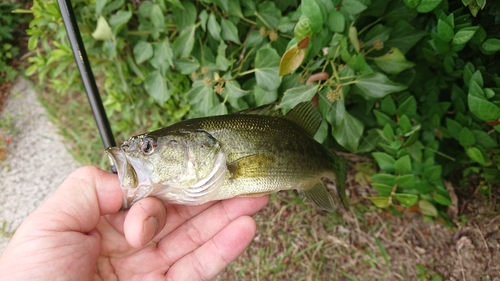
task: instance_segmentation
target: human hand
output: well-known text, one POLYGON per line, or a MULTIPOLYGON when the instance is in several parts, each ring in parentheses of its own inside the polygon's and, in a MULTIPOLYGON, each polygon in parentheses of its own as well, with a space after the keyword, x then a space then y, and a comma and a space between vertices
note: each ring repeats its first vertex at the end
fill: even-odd
POLYGON ((252 198, 236 198, 194 206, 166 205, 156 198, 146 198, 139 201, 128 211, 119 212, 122 202, 122 193, 116 176, 93 167, 83 167, 70 174, 57 191, 41 206, 25 219, 0 257, 0 280, 192 280, 205 280, 213 278, 242 253, 252 240, 256 231, 255 222, 251 216, 267 205, 268 196, 252 198))

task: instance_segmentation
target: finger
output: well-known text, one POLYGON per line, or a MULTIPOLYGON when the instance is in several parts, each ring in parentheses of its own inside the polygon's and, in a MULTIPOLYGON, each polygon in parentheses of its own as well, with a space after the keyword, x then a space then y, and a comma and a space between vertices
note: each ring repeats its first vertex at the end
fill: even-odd
POLYGON ((233 261, 243 253, 246 248, 251 242, 256 232, 256 225, 254 219, 248 216, 243 216, 234 220, 212 238, 199 248, 181 259, 168 270, 166 276, 168 280, 210 280, 227 267, 233 261))
POLYGON ((123 228, 126 239, 129 244, 134 247, 139 248, 145 245, 153 239, 163 228, 166 222, 166 212, 164 204, 159 199, 150 197, 137 201, 131 208, 125 218, 123 228))
POLYGON ((172 232, 162 239, 158 245, 159 252, 163 254, 164 259, 167 264, 172 264, 187 254, 191 252, 205 243, 232 221, 241 216, 253 215, 267 204, 269 196, 246 198, 234 198, 227 200, 220 201, 198 215, 187 221, 172 232))
POLYGON ((80 168, 71 173, 65 180, 54 194, 27 219, 34 220, 32 226, 37 228, 40 223, 44 223, 44 229, 60 231, 72 231, 87 232, 93 229, 98 223, 102 215, 118 212, 121 207, 122 201, 122 193, 117 176, 94 167, 89 167, 80 168))

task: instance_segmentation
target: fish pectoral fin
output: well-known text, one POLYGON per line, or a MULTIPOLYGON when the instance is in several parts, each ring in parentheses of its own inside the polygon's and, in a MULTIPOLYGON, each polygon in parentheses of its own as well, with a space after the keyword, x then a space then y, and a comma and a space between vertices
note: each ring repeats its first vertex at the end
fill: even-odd
POLYGON ((304 188, 298 189, 299 193, 316 204, 320 208, 332 212, 334 211, 334 201, 332 197, 326 188, 321 181, 313 182, 313 184, 304 188))
POLYGON ((231 175, 230 179, 235 179, 241 177, 263 177, 268 176, 270 170, 274 164, 275 160, 274 156, 267 155, 263 154, 255 154, 242 157, 234 161, 227 164, 227 168, 231 175))

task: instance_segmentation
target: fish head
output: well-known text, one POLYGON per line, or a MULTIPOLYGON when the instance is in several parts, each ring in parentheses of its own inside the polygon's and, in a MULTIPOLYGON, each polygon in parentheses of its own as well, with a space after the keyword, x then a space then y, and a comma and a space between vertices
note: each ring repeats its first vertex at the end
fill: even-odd
POLYGON ((208 133, 204 131, 189 132, 185 131, 178 131, 170 134, 160 136, 153 134, 145 134, 132 137, 120 146, 106 149, 107 154, 115 165, 123 192, 123 209, 128 209, 135 202, 145 197, 162 194, 164 201, 177 201, 175 197, 185 189, 195 185, 199 182, 213 174, 214 164, 219 159, 222 152, 220 143, 208 133))

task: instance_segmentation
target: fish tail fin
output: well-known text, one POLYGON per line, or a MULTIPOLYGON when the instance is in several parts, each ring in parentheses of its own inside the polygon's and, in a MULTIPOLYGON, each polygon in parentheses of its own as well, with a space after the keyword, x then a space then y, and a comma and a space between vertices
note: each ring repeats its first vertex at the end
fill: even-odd
POLYGON ((318 207, 327 211, 332 212, 334 211, 334 201, 332 197, 324 185, 322 181, 315 181, 317 182, 312 182, 310 186, 308 186, 298 189, 299 193, 303 196, 315 203, 318 207))
POLYGON ((342 157, 332 153, 330 153, 330 157, 332 162, 333 174, 333 178, 329 178, 334 182, 338 195, 345 209, 349 211, 349 205, 346 194, 346 184, 348 168, 348 164, 346 160, 342 157))

